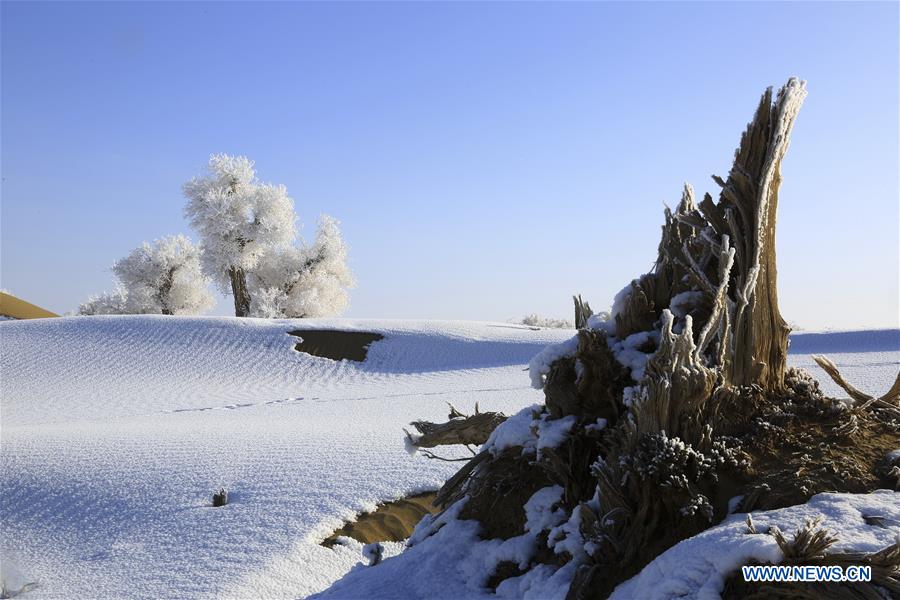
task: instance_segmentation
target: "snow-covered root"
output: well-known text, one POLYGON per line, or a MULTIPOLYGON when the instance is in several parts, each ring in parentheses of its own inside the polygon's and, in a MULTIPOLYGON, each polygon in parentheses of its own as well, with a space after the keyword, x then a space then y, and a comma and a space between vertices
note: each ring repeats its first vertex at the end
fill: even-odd
POLYGON ((822 355, 812 355, 813 359, 831 378, 834 382, 847 392, 850 397, 858 403, 857 410, 862 411, 874 404, 881 408, 890 410, 900 416, 900 372, 891 388, 881 397, 874 397, 859 390, 844 379, 834 362, 822 355))
MULTIPOLYGON (((615 600, 639 598, 650 600, 711 600, 721 596, 732 579, 741 577, 740 567, 756 564, 785 564, 872 565, 873 581, 886 598, 900 591, 900 549, 897 545, 900 534, 900 493, 881 490, 868 494, 820 494, 801 505, 770 511, 733 515, 719 525, 683 541, 658 556, 636 576, 618 586, 610 597, 615 600)), ((316 598, 352 598, 445 597, 483 599, 495 597, 564 599, 575 574, 575 560, 561 566, 540 565, 525 572, 524 568, 539 552, 571 552, 570 543, 578 539, 560 504, 562 488, 554 485, 537 491, 525 505, 526 521, 523 535, 505 540, 483 540, 478 522, 459 518, 466 501, 460 500, 441 515, 423 519, 400 556, 385 557, 376 567, 359 566, 316 598), (501 564, 516 565, 521 572, 502 581, 494 591, 488 586, 492 576, 501 564)), ((841 584, 828 583, 836 594, 841 584)))
MULTIPOLYGON (((522 531, 522 507, 538 490, 555 483, 564 490, 562 507, 566 515, 566 566, 577 569, 567 595, 573 598, 602 597, 671 546, 714 525, 735 508, 727 501, 737 494, 749 497, 744 509, 781 507, 805 501, 818 491, 865 492, 884 485, 872 472, 873 463, 893 441, 890 425, 873 406, 872 419, 848 415, 824 397, 810 378, 786 365, 789 329, 779 313, 775 261, 775 221, 781 162, 788 146, 791 128, 806 93, 804 83, 793 78, 775 95, 767 89, 742 137, 728 179, 714 178, 723 189, 717 202, 708 194, 697 204, 688 185, 676 211, 667 210, 656 265, 616 295, 610 319, 587 318, 587 326, 569 341, 547 348, 530 363, 531 384, 544 390, 545 406, 510 418, 491 437, 515 442, 477 455, 445 485, 438 497, 446 502, 467 501, 458 518, 480 522, 482 540, 507 541, 522 531), (566 427, 562 436, 551 435, 553 421, 566 427), (549 449, 539 451, 544 437, 557 437, 549 449), (606 426, 598 436, 598 418, 606 426), (752 503, 767 493, 764 504, 752 503)), ((498 567, 491 580, 497 590, 523 574, 498 567)), ((533 559, 526 572, 559 566, 558 556, 533 559)))
MULTIPOLYGON (((780 564, 793 557, 787 556, 785 550, 799 550, 804 560, 857 553, 855 564, 865 564, 868 559, 863 555, 882 552, 896 544, 900 535, 900 493, 882 490, 863 495, 823 493, 815 496, 806 504, 753 514, 748 527, 748 514, 735 514, 719 525, 681 542, 660 555, 633 578, 617 587, 611 597, 615 600, 642 598, 649 600, 680 598, 687 600, 719 598, 725 588, 726 580, 733 576, 741 577, 740 566, 765 563, 780 564), (833 544, 824 544, 822 536, 806 523, 818 523, 834 538, 833 544), (780 532, 795 532, 799 532, 790 539, 780 532)), ((896 587, 892 592, 896 595, 900 589, 900 566, 895 564, 893 573, 886 573, 896 587)))

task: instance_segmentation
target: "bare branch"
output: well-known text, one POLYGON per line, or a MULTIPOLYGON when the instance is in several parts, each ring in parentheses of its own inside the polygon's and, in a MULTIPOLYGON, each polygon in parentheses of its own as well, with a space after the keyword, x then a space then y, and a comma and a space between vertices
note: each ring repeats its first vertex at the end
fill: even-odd
MULTIPOLYGON (((452 417, 447 423, 435 423, 424 421, 416 421, 410 424, 422 435, 416 437, 410 436, 410 441, 416 448, 430 448, 445 445, 480 445, 485 443, 492 432, 499 424, 506 420, 506 416, 501 413, 493 412, 480 412, 470 416, 460 416, 452 417)), ((458 411, 452 409, 451 415, 462 415, 458 411)))

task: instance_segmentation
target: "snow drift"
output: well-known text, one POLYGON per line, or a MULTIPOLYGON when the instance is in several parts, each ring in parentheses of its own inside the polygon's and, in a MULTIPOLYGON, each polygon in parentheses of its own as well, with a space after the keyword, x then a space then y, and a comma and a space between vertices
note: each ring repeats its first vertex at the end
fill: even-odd
MULTIPOLYGON (((273 321, 249 319, 138 316, 69 318, 0 323, 0 562, 16 586, 31 584, 21 597, 302 597, 324 590, 355 569, 328 593, 333 597, 377 597, 379 574, 404 573, 404 563, 436 577, 429 586, 443 597, 482 594, 483 589, 468 582, 480 572, 475 562, 469 575, 418 562, 426 542, 395 559, 403 545, 388 544, 380 567, 368 568, 361 543, 322 548, 318 542, 359 512, 415 492, 438 488, 455 470, 454 464, 409 457, 402 443, 402 427, 415 418, 444 418, 448 401, 462 410, 496 410, 511 415, 543 399, 531 386, 525 365, 547 345, 564 341, 571 332, 488 323, 340 320, 273 321), (302 328, 373 332, 385 337, 371 344, 365 362, 327 360, 294 351, 297 338, 287 333, 302 328), (223 486, 229 490, 230 504, 212 509, 211 494, 223 486)), ((790 363, 816 372, 811 356, 824 344, 848 344, 827 350, 844 372, 873 394, 890 384, 900 356, 898 331, 875 334, 803 334, 790 363)), ((503 593, 544 595, 568 585, 568 572, 545 573, 546 579, 506 584, 503 593)), ((396 581, 382 595, 418 597, 413 581, 396 581)), ((484 547, 481 557, 523 551, 511 547, 484 547)), ((476 532, 447 530, 448 543, 457 543, 476 532)), ((816 371, 828 394, 842 394, 816 371)))

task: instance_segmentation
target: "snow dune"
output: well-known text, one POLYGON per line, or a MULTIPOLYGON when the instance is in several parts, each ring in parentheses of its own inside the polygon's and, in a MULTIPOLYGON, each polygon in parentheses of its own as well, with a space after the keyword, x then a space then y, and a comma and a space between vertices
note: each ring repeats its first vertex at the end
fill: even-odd
MULTIPOLYGON (((543 399, 540 391, 531 389, 525 366, 544 346, 571 337, 571 330, 537 330, 501 323, 319 319, 304 321, 140 316, 65 318, 0 324, 0 563, 5 577, 15 570, 17 582, 38 584, 21 597, 302 597, 327 588, 362 559, 359 547, 326 549, 317 543, 346 519, 379 503, 438 486, 460 465, 408 456, 402 444, 402 427, 414 418, 445 419, 448 401, 464 412, 479 406, 509 414, 543 399), (295 352, 296 338, 286 333, 301 328, 376 332, 385 338, 372 344, 365 362, 333 361, 295 352), (224 486, 231 491, 229 506, 210 508, 211 493, 224 486)), ((793 336, 791 363, 813 370, 829 394, 843 395, 812 362, 809 354, 826 352, 860 390, 881 394, 890 386, 900 360, 900 331, 793 336)))
POLYGON ((540 392, 530 389, 524 366, 545 344, 559 341, 572 332, 532 329, 505 324, 325 320, 279 321, 144 316, 140 317, 87 317, 3 323, 0 330, 2 389, 0 448, 0 561, 12 564, 38 586, 24 597, 79 597, 302 596, 323 588, 346 571, 358 555, 321 548, 317 542, 358 512, 420 490, 437 488, 459 465, 410 457, 403 447, 402 427, 415 418, 445 419, 448 401, 466 412, 475 406, 510 413, 540 400, 540 392), (382 333, 386 338, 371 345, 366 362, 333 361, 295 352, 296 338, 286 333, 300 328, 362 330, 382 333), (231 491, 231 504, 223 508, 208 508, 212 493, 224 485, 231 491))

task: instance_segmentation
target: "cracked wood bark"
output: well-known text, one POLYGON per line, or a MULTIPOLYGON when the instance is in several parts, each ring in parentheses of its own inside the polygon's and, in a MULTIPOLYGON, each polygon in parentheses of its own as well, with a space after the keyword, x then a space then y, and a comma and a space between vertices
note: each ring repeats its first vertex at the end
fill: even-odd
POLYGON ((443 486, 435 503, 445 506, 467 497, 458 518, 479 520, 485 539, 521 535, 525 517, 522 507, 533 492, 556 483, 565 489, 560 507, 579 524, 581 536, 594 542, 588 559, 583 559, 568 595, 572 598, 604 597, 613 586, 680 539, 701 531, 724 513, 731 488, 748 475, 749 459, 732 436, 739 426, 753 422, 761 403, 775 402, 797 392, 791 377, 786 382, 788 329, 778 307, 775 233, 781 165, 797 113, 806 95, 804 82, 792 78, 776 95, 767 89, 743 135, 727 180, 713 177, 722 189, 717 202, 708 194, 698 203, 688 185, 676 210, 666 210, 657 260, 651 272, 636 278, 614 302, 614 322, 579 331, 577 348, 553 362, 542 384, 546 402, 533 422, 576 416, 576 421, 563 441, 543 449, 540 456, 524 455, 521 447, 508 448, 499 454, 482 451, 443 486), (636 352, 650 356, 644 368, 619 372, 636 352), (655 456, 680 456, 653 470, 655 456), (597 510, 588 506, 596 492, 597 510), (597 431, 598 418, 605 420, 605 427, 597 431))
POLYGON ((730 381, 736 385, 758 385, 767 390, 781 390, 784 386, 789 328, 782 317, 778 306, 775 234, 779 188, 781 183, 780 165, 787 150, 794 121, 806 94, 805 86, 798 79, 792 79, 779 92, 773 104, 771 87, 763 95, 754 118, 743 135, 728 180, 715 179, 722 187, 719 203, 713 207, 711 202, 704 203, 712 224, 726 222, 729 227, 729 231, 719 231, 720 235, 731 235, 736 247, 736 260, 739 270, 734 282, 737 307, 733 324, 734 349, 730 369, 730 381))
POLYGON ((454 418, 444 423, 435 423, 423 421, 415 421, 410 424, 421 434, 415 438, 409 436, 412 444, 420 448, 431 448, 443 445, 480 445, 485 443, 495 428, 507 418, 504 414, 495 412, 486 412, 468 416, 462 416, 454 418))
POLYGON ((716 356, 709 357, 708 365, 722 367, 725 380, 736 387, 757 385, 766 391, 783 391, 789 330, 778 307, 775 237, 781 162, 788 148, 794 121, 806 95, 804 83, 792 78, 774 97, 771 88, 763 94, 754 116, 742 136, 727 180, 714 176, 716 182, 722 189, 717 203, 708 193, 698 205, 688 185, 675 212, 668 210, 654 270, 633 281, 630 292, 616 318, 616 336, 621 340, 635 333, 658 330, 662 311, 682 292, 698 291, 704 296, 692 314, 701 332, 701 352, 715 341, 716 356), (722 268, 724 262, 729 262, 728 269, 722 268))

